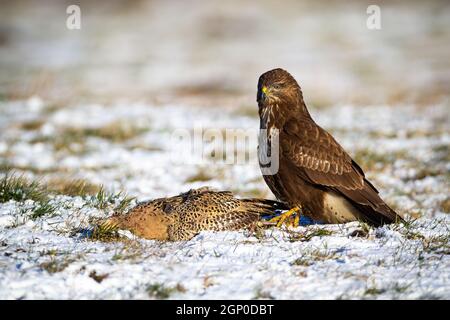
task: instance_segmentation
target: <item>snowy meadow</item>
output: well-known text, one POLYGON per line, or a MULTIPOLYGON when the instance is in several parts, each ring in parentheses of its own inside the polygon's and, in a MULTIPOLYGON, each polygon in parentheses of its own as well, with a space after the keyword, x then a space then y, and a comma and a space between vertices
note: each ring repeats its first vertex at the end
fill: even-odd
MULTIPOLYGON (((408 7, 402 1, 382 7, 382 30, 374 31, 365 28, 366 5, 355 1, 345 5, 306 4, 292 1, 281 7, 268 0, 258 7, 237 3, 138 1, 127 4, 115 0, 106 5, 81 2, 83 22, 81 30, 67 30, 65 6, 43 1, 39 6, 26 1, 8 5, 0 13, 0 252, 0 299, 450 299, 450 104, 449 100, 450 64, 447 58, 450 41, 450 9, 444 2, 416 3, 408 7), (110 237, 93 237, 91 231, 96 221, 118 211, 125 212, 137 202, 172 195, 203 186, 232 191, 239 197, 274 198, 263 179, 256 160, 232 165, 211 154, 214 143, 203 136, 201 154, 188 155, 173 149, 173 134, 178 130, 211 129, 223 134, 229 129, 255 130, 260 126, 255 99, 258 75, 274 67, 283 67, 297 77, 314 120, 336 138, 365 171, 388 204, 405 217, 408 222, 375 228, 359 222, 336 225, 302 225, 296 228, 274 227, 228 232, 202 232, 190 241, 170 243, 141 239, 124 230, 110 237)), ((239 143, 223 152, 255 159, 257 146, 239 143)))

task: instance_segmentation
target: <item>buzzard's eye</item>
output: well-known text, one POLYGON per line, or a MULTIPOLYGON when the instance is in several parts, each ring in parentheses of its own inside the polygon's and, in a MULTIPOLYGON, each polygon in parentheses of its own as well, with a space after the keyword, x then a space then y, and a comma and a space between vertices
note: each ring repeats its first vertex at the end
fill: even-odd
POLYGON ((274 84, 272 87, 277 90, 281 89, 282 85, 281 87, 281 84, 274 84))

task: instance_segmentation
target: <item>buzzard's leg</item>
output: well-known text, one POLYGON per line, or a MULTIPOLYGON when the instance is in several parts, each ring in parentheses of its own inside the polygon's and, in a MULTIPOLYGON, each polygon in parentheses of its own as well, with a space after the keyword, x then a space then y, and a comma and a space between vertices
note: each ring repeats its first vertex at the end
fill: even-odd
POLYGON ((298 226, 300 218, 300 215, 301 209, 297 206, 285 212, 280 215, 273 218, 268 221, 271 222, 275 222, 277 223, 277 227, 280 227, 285 221, 285 220, 289 218, 293 215, 295 215, 294 221, 293 224, 294 227, 298 226))
POLYGON ((296 213, 298 214, 295 214, 294 222, 293 226, 295 227, 299 226, 300 220, 301 212, 300 210, 296 213))

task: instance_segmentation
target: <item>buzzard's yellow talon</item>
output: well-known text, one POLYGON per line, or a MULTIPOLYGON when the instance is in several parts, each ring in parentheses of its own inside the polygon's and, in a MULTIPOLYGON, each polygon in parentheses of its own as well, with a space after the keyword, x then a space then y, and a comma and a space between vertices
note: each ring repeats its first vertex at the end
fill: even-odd
POLYGON ((295 215, 294 222, 294 227, 295 227, 299 226, 300 218, 300 212, 299 210, 298 214, 295 215))
POLYGON ((285 220, 289 218, 293 215, 295 215, 294 221, 293 224, 294 227, 298 226, 298 225, 300 218, 300 209, 299 207, 295 207, 283 213, 282 214, 271 219, 268 221, 273 223, 275 222, 277 223, 276 227, 281 227, 285 221, 285 220))

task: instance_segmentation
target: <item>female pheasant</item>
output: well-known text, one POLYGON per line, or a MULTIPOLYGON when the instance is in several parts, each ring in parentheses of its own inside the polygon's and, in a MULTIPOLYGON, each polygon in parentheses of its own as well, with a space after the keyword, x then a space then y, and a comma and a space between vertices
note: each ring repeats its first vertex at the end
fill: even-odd
POLYGON ((261 199, 236 199, 230 191, 213 191, 207 187, 198 189, 194 189, 174 197, 156 199, 139 204, 127 214, 114 216, 99 225, 103 230, 124 229, 129 230, 138 236, 149 239, 174 241, 189 240, 201 231, 206 230, 217 231, 236 230, 249 227, 258 221, 264 215, 273 215, 274 211, 288 209, 281 203, 276 201, 261 199))

